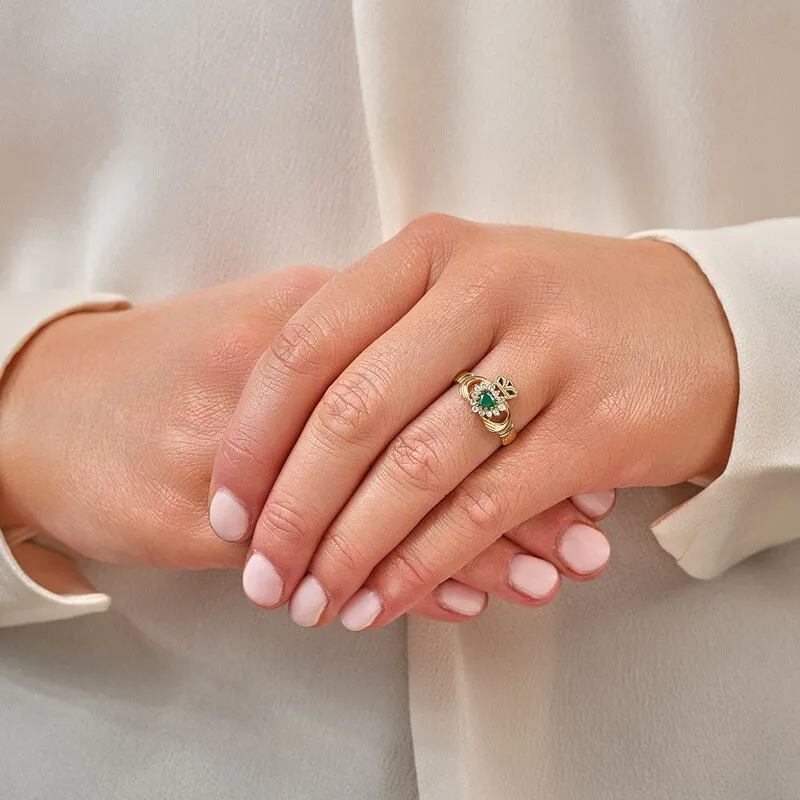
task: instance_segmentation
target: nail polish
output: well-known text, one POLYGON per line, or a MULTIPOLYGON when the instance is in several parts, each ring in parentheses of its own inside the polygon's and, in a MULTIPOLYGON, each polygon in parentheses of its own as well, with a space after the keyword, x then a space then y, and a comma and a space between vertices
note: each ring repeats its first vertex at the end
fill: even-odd
POLYGON ((511 558, 509 565, 508 582, 516 590, 534 600, 542 599, 550 595, 557 585, 559 580, 559 574, 556 568, 550 563, 542 559, 525 554, 517 554, 511 558))
POLYGON ((277 605, 281 598, 283 590, 283 581, 275 568, 267 558, 259 553, 253 553, 245 565, 242 581, 244 592, 251 601, 257 605, 268 608, 277 605))
POLYGON ((244 507, 231 493, 224 489, 220 489, 215 494, 209 507, 209 521, 212 528, 218 537, 226 541, 234 542, 239 541, 246 536, 249 525, 248 513, 244 507))
POLYGON ((475 616, 481 613, 487 605, 487 593, 455 581, 449 580, 440 585, 435 592, 436 599, 441 607, 464 616, 475 616))
POLYGON ((601 531, 586 524, 576 523, 567 528, 562 534, 558 546, 559 555, 565 564, 577 573, 582 574, 588 574, 599 570, 608 562, 610 555, 610 546, 608 541, 601 531))
POLYGON ((297 624, 304 627, 313 627, 319 620, 328 604, 328 597, 318 579, 311 575, 307 575, 301 582, 295 591, 289 603, 289 613, 292 620, 297 624))
POLYGON ((573 504, 580 512, 593 519, 598 519, 604 516, 610 511, 614 504, 616 494, 614 490, 574 495, 571 499, 573 504))
POLYGON ((361 589, 344 607, 340 616, 340 621, 345 628, 352 631, 359 631, 368 627, 377 617, 383 609, 383 604, 379 596, 373 591, 366 589, 361 589))

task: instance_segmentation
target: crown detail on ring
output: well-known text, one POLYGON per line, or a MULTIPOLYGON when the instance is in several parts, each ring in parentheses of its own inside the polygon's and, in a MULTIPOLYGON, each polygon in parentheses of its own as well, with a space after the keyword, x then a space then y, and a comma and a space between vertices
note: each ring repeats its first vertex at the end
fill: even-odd
POLYGON ((518 391, 509 378, 502 376, 498 376, 496 379, 495 384, 507 401, 518 396, 518 391))

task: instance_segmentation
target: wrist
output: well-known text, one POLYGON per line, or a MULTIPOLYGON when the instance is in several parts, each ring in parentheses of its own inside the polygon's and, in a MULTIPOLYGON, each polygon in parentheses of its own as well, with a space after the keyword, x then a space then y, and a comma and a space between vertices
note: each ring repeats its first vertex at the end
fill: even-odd
POLYGON ((53 484, 51 473, 56 468, 51 447, 44 446, 47 439, 63 438, 70 427, 68 418, 59 423, 68 403, 62 390, 67 378, 72 378, 70 351, 76 333, 97 318, 108 315, 95 312, 75 312, 51 321, 36 331, 15 356, 0 377, 0 529, 24 525, 36 525, 35 498, 53 484))
MULTIPOLYGON (((720 476, 726 468, 732 448, 739 393, 739 370, 736 348, 727 315, 714 289, 697 261, 683 249, 669 242, 658 242, 670 250, 674 259, 685 266, 685 285, 692 288, 687 305, 693 309, 692 335, 687 338, 691 345, 690 352, 694 357, 691 369, 686 372, 701 376, 694 396, 695 408, 696 439, 692 439, 691 448, 700 457, 691 476, 707 484, 720 476)), ((686 385, 692 384, 687 376, 686 385)))
POLYGON ((25 423, 23 417, 24 404, 18 401, 19 393, 18 369, 41 332, 37 333, 14 357, 0 376, 0 528, 10 528, 24 524, 21 510, 16 506, 9 480, 19 459, 20 450, 24 442, 25 423))

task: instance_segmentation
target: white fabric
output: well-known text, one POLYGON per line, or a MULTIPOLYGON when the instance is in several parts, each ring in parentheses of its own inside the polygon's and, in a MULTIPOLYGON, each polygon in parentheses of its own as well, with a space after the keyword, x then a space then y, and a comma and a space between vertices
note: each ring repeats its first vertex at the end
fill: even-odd
MULTIPOLYGON (((76 289, 76 304, 97 292, 118 292, 138 304, 300 261, 344 266, 380 241, 379 217, 360 100, 351 10, 343 3, 298 5, 295 1, 179 0, 147 5, 114 0, 5 3, 0 0, 0 291, 48 294, 53 289, 76 289)), ((409 722, 405 623, 370 636, 355 637, 337 625, 321 632, 300 632, 283 612, 259 614, 242 596, 240 575, 230 572, 180 575, 86 564, 91 583, 114 600, 108 613, 60 623, 0 630, 0 794, 2 800, 193 798, 301 798, 305 800, 417 800, 409 722)), ((4 297, 0 329, 7 327, 16 298, 4 297)))
MULTIPOLYGON (((798 221, 742 222, 800 215, 797 4, 789 0, 756 7, 747 2, 519 0, 488 5, 479 0, 362 0, 353 6, 243 0, 171 1, 155 6, 63 0, 56 4, 10 4, 0 19, 0 280, 3 291, 48 294, 53 288, 122 293, 138 303, 298 260, 346 264, 420 213, 436 210, 488 221, 518 222, 621 235, 654 228, 696 257, 720 296, 735 335, 743 382, 734 453, 726 474, 693 499, 689 487, 625 492, 607 526, 614 550, 613 567, 596 585, 565 587, 557 603, 536 613, 496 604, 480 622, 452 628, 413 621, 408 629, 414 747, 420 800, 520 797, 672 800, 676 797, 793 797, 800 782, 797 656, 800 548, 797 542, 756 556, 712 582, 692 582, 671 557, 693 575, 712 575, 757 550, 797 537, 798 455, 798 221)), ((3 631, 0 641, 0 795, 18 798, 107 796, 229 796, 409 798, 416 794, 410 757, 402 625, 355 638, 337 629, 306 632, 245 605, 235 574, 168 575, 89 564, 88 575, 115 603, 103 617, 3 631)), ((7 311, 0 324, 6 354, 40 322, 7 311)), ((6 554, 0 584, 5 599, 24 585, 6 554)), ((29 622, 49 598, 32 589, 29 622)), ((25 611, 1 612, 4 624, 23 621, 25 611)))
POLYGON ((701 264, 727 312, 737 348, 740 390, 734 443, 725 474, 697 496, 652 526, 658 541, 691 576, 709 579, 745 558, 765 548, 785 543, 800 537, 800 269, 800 218, 758 222, 743 226, 706 231, 655 231, 644 234, 677 244, 701 264))

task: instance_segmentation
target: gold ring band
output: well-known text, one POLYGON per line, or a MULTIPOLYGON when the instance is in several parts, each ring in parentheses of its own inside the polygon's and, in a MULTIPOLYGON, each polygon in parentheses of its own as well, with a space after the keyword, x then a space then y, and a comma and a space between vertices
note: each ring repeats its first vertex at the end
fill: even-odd
POLYGON ((462 372, 453 381, 460 386, 460 395, 470 404, 472 411, 480 416, 487 430, 498 435, 502 446, 510 445, 517 436, 511 417, 508 401, 518 396, 518 390, 508 378, 499 375, 494 382, 470 372, 462 372))

